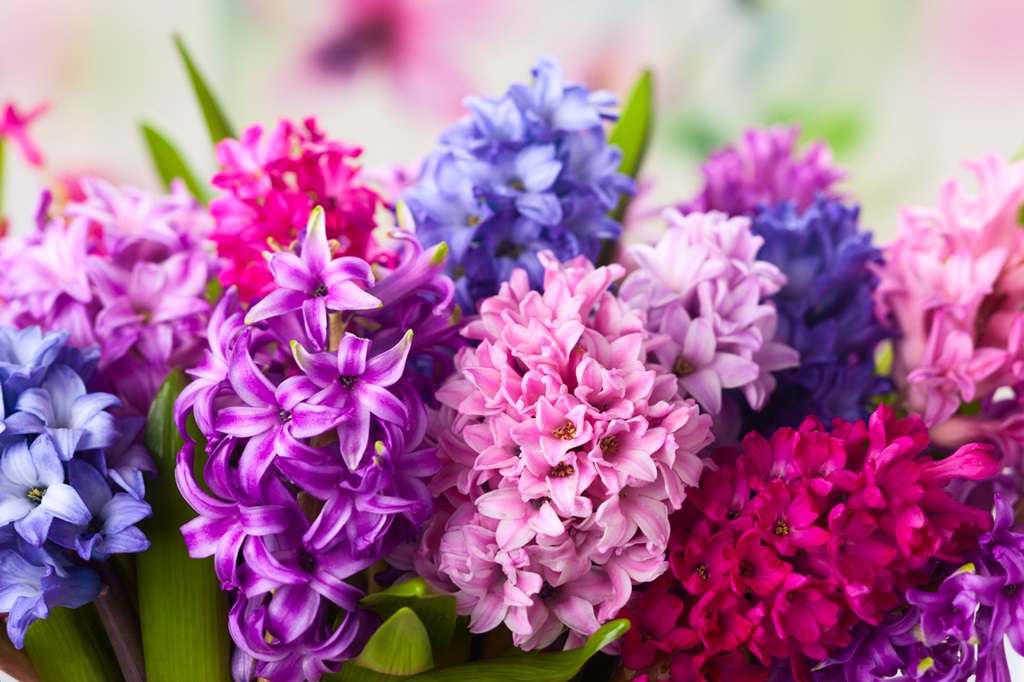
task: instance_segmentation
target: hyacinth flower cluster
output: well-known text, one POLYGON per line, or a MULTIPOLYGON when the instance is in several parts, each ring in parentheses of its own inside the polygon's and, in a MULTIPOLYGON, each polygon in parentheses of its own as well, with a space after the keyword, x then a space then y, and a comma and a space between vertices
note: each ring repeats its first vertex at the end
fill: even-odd
POLYGON ((546 273, 542 292, 533 291, 527 271, 516 269, 497 295, 480 302, 480 316, 467 324, 463 334, 477 344, 458 351, 455 374, 436 392, 441 405, 435 426, 442 467, 429 484, 438 501, 413 558, 417 573, 457 597, 459 612, 470 617, 470 630, 480 634, 505 623, 516 645, 526 650, 548 647, 568 629, 565 647, 577 646, 630 600, 634 585, 653 580, 665 570, 670 512, 683 504, 685 487, 697 484, 704 464, 696 454, 710 442, 710 417, 700 414, 695 402, 679 397, 677 377, 648 360, 643 316, 624 305, 607 289, 624 271, 619 265, 596 268, 582 256, 561 265, 550 252, 539 254, 546 273))
POLYGON ((81 349, 100 347, 96 387, 120 397, 122 414, 145 416, 161 383, 172 369, 191 366, 199 361, 210 304, 205 299, 206 287, 215 267, 205 241, 213 224, 207 211, 176 181, 169 196, 155 196, 135 189, 115 187, 100 179, 86 178, 81 181, 83 199, 66 204, 62 214, 48 219, 50 200, 46 193, 40 206, 37 230, 24 237, 8 237, 0 242, 0 322, 19 328, 38 326, 47 331, 68 331, 68 343, 81 349))
POLYGON ((924 454, 930 440, 920 416, 898 419, 889 406, 880 405, 867 423, 835 419, 830 432, 811 416, 798 429, 780 428, 769 440, 755 431, 745 436, 741 452, 727 447, 714 453, 718 468, 706 470, 698 488, 689 490, 683 509, 673 517, 669 556, 670 572, 650 586, 635 604, 623 612, 634 624, 624 640, 624 665, 633 670, 647 670, 653 680, 664 672, 674 680, 713 679, 767 679, 773 670, 784 679, 810 680, 810 671, 827 659, 840 660, 857 644, 850 632, 859 622, 881 630, 893 628, 891 612, 911 603, 924 611, 924 634, 934 644, 928 612, 947 619, 950 600, 958 599, 956 590, 941 588, 938 597, 927 587, 938 564, 958 567, 971 560, 995 534, 991 512, 957 502, 944 488, 955 479, 986 479, 999 469, 990 445, 968 444, 941 461, 924 454), (941 608, 931 602, 947 599, 941 608))
POLYGON ((125 452, 122 429, 110 410, 120 404, 114 395, 89 390, 98 354, 67 345, 68 333, 42 332, 37 326, 21 330, 0 326, 0 387, 4 414, 0 426, 0 613, 6 614, 7 633, 14 646, 22 648, 27 627, 57 607, 78 607, 95 600, 103 584, 94 565, 115 554, 141 552, 150 544, 134 525, 151 514, 150 507, 131 483, 142 475, 125 452))
POLYGON ((179 455, 176 477, 183 496, 200 516, 182 528, 190 554, 195 557, 214 556, 217 577, 235 599, 227 625, 242 655, 235 671, 238 678, 289 682, 317 678, 358 654, 380 619, 357 608, 363 593, 352 578, 410 539, 433 511, 433 499, 424 481, 440 467, 427 438, 427 401, 450 367, 459 342, 453 283, 443 275, 445 247, 424 250, 408 232, 398 236, 393 268, 373 267, 366 260, 345 255, 341 244, 327 237, 326 212, 315 209, 295 248, 268 254, 275 288, 243 312, 233 288, 220 300, 209 322, 209 348, 175 407, 182 434, 193 417, 209 454, 200 480, 195 477, 196 444, 190 437, 179 455))
POLYGON ((757 258, 764 239, 752 233, 750 219, 716 212, 684 215, 671 208, 665 214, 669 229, 655 245, 637 244, 628 249, 628 256, 638 265, 621 284, 620 297, 627 306, 644 314, 646 328, 650 333, 645 346, 650 359, 676 376, 681 395, 693 397, 706 412, 717 416, 715 426, 719 440, 738 436, 737 407, 724 391, 737 388, 755 410, 761 408, 776 385, 771 372, 798 365, 798 351, 775 339, 779 313, 768 299, 787 283, 785 277, 774 264, 757 258))
POLYGON ((1024 164, 987 156, 967 165, 980 185, 976 195, 952 180, 944 186, 937 208, 910 208, 901 213, 900 236, 886 250, 886 264, 878 271, 881 279, 875 298, 878 315, 890 322, 900 335, 894 346, 893 377, 903 404, 910 410, 923 414, 936 442, 951 447, 968 440, 985 439, 997 444, 1007 466, 1019 466, 1024 442, 1024 424, 1019 415, 1023 395, 1018 389, 1024 377, 1024 240, 1019 213, 1024 200, 1024 164))
POLYGON ((854 630, 852 644, 826 661, 814 674, 817 682, 854 682, 859 680, 890 678, 905 670, 908 680, 968 680, 973 674, 979 682, 1010 680, 1005 644, 1007 639, 1015 651, 1024 654, 1024 596, 1020 591, 1024 586, 1024 534, 1014 529, 1013 509, 1007 500, 997 496, 994 529, 979 536, 977 548, 967 554, 963 565, 940 562, 935 566, 929 586, 910 590, 907 594, 908 604, 876 625, 860 624, 854 630))
POLYGON ((548 249, 564 262, 581 254, 596 262, 604 240, 615 240, 621 232, 621 224, 606 214, 635 189, 632 179, 618 172, 623 152, 607 143, 604 121, 613 118, 614 95, 603 91, 590 92, 585 86, 566 83, 558 65, 552 59, 542 59, 533 71, 533 83, 512 85, 503 96, 466 99, 470 114, 440 135, 440 147, 425 160, 418 184, 401 194, 415 221, 417 233, 425 245, 447 242, 451 250, 449 273, 457 283, 457 300, 466 312, 474 312, 479 301, 496 293, 517 267, 526 270, 532 288, 540 288, 545 274, 537 254, 548 249))
POLYGON ((213 199, 209 207, 217 223, 211 235, 224 262, 220 275, 223 286, 236 286, 243 303, 265 295, 274 289, 273 277, 262 254, 269 248, 286 248, 295 241, 299 229, 307 223, 314 207, 320 206, 324 212, 329 238, 336 240, 345 255, 372 260, 377 253, 372 231, 376 225, 374 217, 379 201, 377 194, 359 181, 360 167, 352 162, 363 153, 360 147, 329 139, 318 127, 315 118, 309 118, 299 124, 283 119, 267 134, 259 124, 247 129, 238 140, 228 138, 217 144, 216 154, 221 170, 212 178, 212 184, 225 193, 213 199))
POLYGON ((810 208, 819 197, 838 198, 834 185, 846 175, 833 165, 831 149, 821 141, 811 144, 800 154, 797 149, 800 133, 798 126, 776 126, 768 128, 752 128, 745 132, 738 142, 713 153, 700 167, 704 183, 698 195, 678 207, 684 213, 720 211, 732 216, 744 215, 752 217, 761 209, 775 206, 790 201, 799 212, 810 208))
POLYGON ((786 277, 786 283, 771 298, 779 314, 775 339, 797 350, 801 358, 797 367, 775 371, 776 391, 759 412, 747 414, 744 431, 755 429, 768 433, 781 426, 798 426, 807 415, 815 415, 827 423, 836 416, 848 420, 867 419, 872 398, 891 392, 891 383, 875 374, 875 354, 880 342, 894 335, 875 315, 872 296, 879 280, 873 269, 882 263, 882 251, 871 244, 871 234, 859 230, 859 207, 820 197, 802 212, 791 200, 758 210, 752 220, 752 232, 764 240, 756 257, 775 265, 786 277))

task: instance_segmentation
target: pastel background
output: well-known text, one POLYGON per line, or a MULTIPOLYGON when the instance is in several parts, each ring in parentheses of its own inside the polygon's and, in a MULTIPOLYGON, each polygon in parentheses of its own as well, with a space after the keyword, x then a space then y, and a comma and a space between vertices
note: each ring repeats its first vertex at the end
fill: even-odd
MULTIPOLYGON (((510 81, 525 79, 538 54, 555 55, 571 78, 624 93, 641 67, 653 67, 657 77, 657 128, 646 174, 655 181, 653 199, 665 203, 690 196, 697 184, 696 164, 709 148, 734 139, 747 125, 801 121, 807 137, 825 137, 850 175, 845 189, 862 202, 865 222, 885 242, 894 235, 900 205, 934 202, 943 179, 960 172, 959 161, 987 152, 1015 155, 1024 145, 1024 41, 1020 40, 1024 4, 1016 0, 861 0, 853 4, 812 0, 589 0, 482 2, 478 0, 326 0, 303 2, 268 0, 45 0, 37 2, 0 1, 0 102, 12 100, 27 108, 46 101, 52 108, 33 130, 56 173, 97 173, 127 184, 156 187, 136 125, 149 120, 175 139, 198 171, 212 173, 212 156, 202 123, 170 39, 175 31, 183 36, 237 128, 315 113, 328 133, 363 145, 368 166, 404 162, 425 155, 440 129, 459 114, 464 94, 502 92, 510 81)), ((11 154, 4 199, 16 229, 30 220, 42 181, 11 154)))

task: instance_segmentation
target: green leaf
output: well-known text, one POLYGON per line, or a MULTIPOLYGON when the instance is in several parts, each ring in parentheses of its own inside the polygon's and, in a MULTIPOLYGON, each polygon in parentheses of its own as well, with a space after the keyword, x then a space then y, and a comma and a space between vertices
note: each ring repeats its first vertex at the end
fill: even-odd
POLYGON ((193 196, 205 205, 209 202, 209 197, 203 184, 199 182, 191 171, 180 153, 166 137, 147 123, 141 123, 140 128, 156 170, 165 188, 169 189, 173 179, 178 178, 183 181, 193 196))
MULTIPOLYGON (((618 120, 610 133, 609 143, 617 146, 623 151, 623 157, 619 167, 619 171, 633 178, 637 177, 648 147, 653 123, 653 93, 652 82, 653 76, 651 70, 644 70, 636 82, 618 120)), ((624 196, 613 216, 620 220, 625 211, 627 200, 624 196)))
POLYGON ((204 117, 211 140, 214 145, 223 139, 235 136, 223 110, 196 66, 180 36, 175 36, 174 41, 187 70, 194 91, 204 117))
POLYGON ((366 597, 360 601, 360 606, 375 612, 386 620, 402 608, 409 608, 415 613, 425 627, 430 638, 432 652, 435 660, 441 659, 449 647, 455 629, 457 606, 455 596, 433 592, 422 578, 415 578, 366 597))
MULTIPOLYGON (((230 666, 231 647, 227 627, 227 600, 215 575, 212 558, 196 560, 189 557, 179 527, 196 516, 180 494, 175 483, 174 472, 177 455, 183 443, 173 418, 174 402, 186 384, 185 375, 178 371, 169 375, 157 395, 150 412, 144 441, 158 468, 158 477, 148 485, 146 498, 153 508, 153 517, 139 524, 152 544, 150 548, 137 556, 139 602, 145 662, 148 682, 177 682, 183 680, 226 681, 231 679, 230 666)), ((196 444, 197 459, 202 459, 204 444, 196 444)))
POLYGON ((434 662, 429 638, 426 627, 411 608, 404 607, 399 609, 383 623, 370 639, 358 657, 353 660, 354 665, 370 670, 391 675, 408 676, 427 671, 433 668, 434 662))
POLYGON ((606 624, 591 636, 582 648, 552 653, 528 653, 511 658, 477 661, 456 667, 432 671, 409 678, 408 682, 478 682, 482 680, 498 680, 502 682, 566 682, 576 675, 590 657, 626 632, 630 623, 623 618, 606 624))
POLYGON ((70 609, 62 607, 51 610, 49 618, 36 621, 27 629, 25 647, 42 682, 123 682, 124 679, 109 641, 106 637, 102 622, 93 604, 88 604, 77 609, 70 609))

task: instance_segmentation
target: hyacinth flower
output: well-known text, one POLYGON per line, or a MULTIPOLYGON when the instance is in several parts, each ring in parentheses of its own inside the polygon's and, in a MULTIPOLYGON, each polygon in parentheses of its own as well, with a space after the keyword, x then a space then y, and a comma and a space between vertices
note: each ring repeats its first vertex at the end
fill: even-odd
POLYGON ((871 234, 860 230, 858 223, 858 207, 821 197, 801 211, 792 199, 757 211, 752 220, 752 232, 765 240, 756 257, 777 266, 788 281, 770 298, 779 313, 775 339, 795 349, 800 355, 800 365, 774 372, 775 395, 758 412, 746 414, 744 430, 757 429, 769 432, 781 426, 796 426, 811 413, 827 423, 837 416, 850 421, 868 416, 872 398, 891 392, 891 384, 875 374, 875 356, 880 342, 895 335, 875 315, 871 301, 879 280, 875 270, 882 262, 882 251, 871 244, 871 234))
POLYGON ((951 448, 969 440, 985 440, 998 444, 1005 466, 1018 467, 1021 459, 1020 421, 1013 418, 1020 395, 1018 388, 1024 378, 1024 291, 1020 286, 1024 236, 1020 230, 1019 213, 1024 200, 1024 164, 987 156, 967 164, 980 186, 975 195, 953 180, 944 185, 937 208, 907 208, 900 216, 900 237, 886 249, 886 264, 878 269, 880 282, 875 293, 876 312, 900 334, 894 345, 893 376, 901 403, 908 409, 922 414, 941 445, 951 448))
POLYGON ((120 405, 115 395, 87 391, 85 381, 94 374, 97 354, 86 354, 67 344, 68 333, 44 332, 35 327, 20 331, 0 327, 0 385, 3 395, 3 428, 0 439, 0 613, 7 614, 7 633, 13 643, 21 649, 27 627, 59 605, 74 608, 95 600, 102 586, 99 564, 114 554, 141 552, 150 544, 134 524, 151 515, 150 507, 141 497, 141 492, 122 483, 142 473, 128 461, 117 459, 111 447, 122 439, 120 421, 109 412, 120 405), (121 476, 111 474, 115 464, 121 476))
POLYGON ((819 197, 840 198, 834 185, 845 177, 845 173, 834 166, 830 147, 820 142, 811 143, 801 154, 796 150, 801 130, 796 126, 776 126, 768 128, 754 128, 747 130, 735 144, 714 152, 700 167, 704 182, 698 194, 678 207, 682 213, 720 211, 729 215, 754 217, 760 209, 768 209, 789 201, 800 212, 807 210, 819 197))
POLYGON ((596 261, 603 240, 618 238, 622 225, 605 215, 618 204, 620 196, 634 193, 634 181, 618 172, 623 152, 607 143, 603 122, 610 119, 615 97, 605 91, 592 92, 581 85, 567 84, 557 63, 544 58, 534 67, 532 84, 514 84, 503 96, 466 99, 470 114, 441 134, 438 149, 425 160, 419 182, 400 195, 415 221, 417 234, 426 246, 446 242, 451 249, 449 272, 456 282, 460 307, 471 313, 482 299, 495 294, 516 268, 526 269, 532 288, 540 288, 545 273, 537 254, 548 249, 563 261, 582 255, 596 261))
POLYGON ((436 424, 442 468, 429 484, 438 508, 421 535, 413 560, 417 573, 457 598, 459 613, 470 616, 470 631, 481 634, 504 623, 522 649, 541 649, 556 642, 575 647, 629 602, 635 585, 652 580, 665 571, 670 512, 682 505, 685 488, 696 484, 704 464, 696 454, 710 442, 710 417, 700 414, 694 401, 680 398, 676 376, 648 360, 643 317, 613 296, 608 287, 624 273, 620 265, 596 268, 582 256, 562 264, 550 253, 539 254, 545 270, 543 291, 534 291, 527 271, 518 269, 497 295, 480 302, 480 315, 468 323, 463 334, 478 344, 458 352, 455 373, 437 392, 440 409, 436 424))
POLYGON ((308 224, 314 207, 320 206, 324 213, 324 228, 329 239, 334 240, 344 255, 371 261, 381 255, 371 233, 375 226, 374 214, 380 200, 375 192, 360 182, 360 167, 352 162, 362 153, 359 147, 328 139, 318 127, 313 117, 298 124, 283 119, 268 132, 258 125, 248 129, 237 139, 223 139, 216 147, 217 160, 221 169, 210 182, 224 193, 211 201, 210 210, 216 223, 211 235, 224 264, 219 279, 225 287, 237 286, 242 302, 262 298, 278 287, 263 255, 268 249, 286 251, 300 236, 300 229, 308 224))
MULTIPOLYGON (((713 415, 721 413, 728 389, 738 389, 755 409, 763 406, 775 385, 771 372, 798 365, 798 352, 773 336, 779 314, 768 298, 786 285, 786 277, 770 262, 757 258, 764 239, 752 233, 750 220, 744 217, 729 218, 718 212, 683 215, 672 208, 664 213, 669 226, 664 236, 654 245, 639 244, 628 248, 628 257, 638 266, 624 279, 619 293, 624 304, 644 313, 649 336, 647 347, 650 359, 677 377, 681 394, 694 397, 705 411, 713 415)), ((718 429, 728 421, 724 416, 715 423, 718 429)))
MULTIPOLYGON (((69 343, 81 349, 99 347, 97 386, 121 399, 117 415, 145 416, 162 381, 171 370, 197 363, 210 304, 204 299, 207 282, 214 273, 213 257, 206 249, 206 237, 213 225, 209 215, 187 192, 183 184, 175 183, 170 195, 157 197, 131 188, 117 188, 101 180, 86 178, 81 183, 84 199, 66 204, 62 215, 40 220, 37 231, 24 237, 8 237, 0 241, 0 284, 5 303, 0 308, 0 322, 20 329, 67 330, 69 343)), ((43 199, 39 216, 45 216, 50 205, 48 194, 43 199)))
POLYGON ((921 417, 897 418, 890 407, 881 404, 866 423, 835 419, 829 432, 812 416, 797 429, 780 427, 769 440, 755 431, 744 437, 741 451, 726 447, 713 453, 717 468, 709 468, 673 518, 669 549, 670 575, 647 588, 661 597, 642 597, 622 614, 651 635, 624 640, 624 662, 671 670, 671 680, 698 679, 711 668, 729 669, 740 679, 867 679, 907 672, 911 679, 966 679, 974 670, 977 619, 1006 581, 1003 570, 988 570, 980 557, 995 544, 1017 546, 1017 537, 1007 535, 1008 510, 995 528, 990 512, 958 502, 945 488, 953 480, 983 480, 997 473, 999 465, 989 445, 967 444, 942 461, 923 453, 930 443, 921 417), (892 612, 907 606, 913 622, 894 623, 892 612), (936 590, 927 586, 933 574, 950 582, 936 590), (651 643, 685 641, 678 649, 651 643), (980 568, 957 569, 972 562, 980 568))
POLYGON ((192 557, 214 556, 218 579, 235 600, 227 626, 239 650, 235 668, 240 680, 260 678, 280 682, 316 679, 356 656, 381 620, 356 606, 363 595, 353 578, 413 538, 434 507, 425 482, 440 466, 427 433, 427 405, 459 344, 453 282, 444 275, 444 247, 424 250, 409 233, 397 235, 386 267, 351 256, 337 240, 327 241, 320 209, 315 209, 294 251, 269 253, 272 288, 243 314, 235 290, 229 290, 212 312, 204 360, 191 372, 194 380, 178 399, 175 415, 184 435, 191 416, 204 436, 209 457, 201 482, 194 477, 195 444, 189 441, 179 455, 176 478, 183 497, 200 515, 181 529, 192 557))

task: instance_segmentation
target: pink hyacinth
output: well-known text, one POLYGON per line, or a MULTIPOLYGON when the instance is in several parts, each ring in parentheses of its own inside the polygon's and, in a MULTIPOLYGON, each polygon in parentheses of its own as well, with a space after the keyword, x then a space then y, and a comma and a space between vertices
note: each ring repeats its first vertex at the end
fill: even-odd
POLYGON ((376 253, 371 233, 375 226, 374 216, 379 200, 378 195, 359 181, 360 168, 351 162, 363 152, 359 147, 328 139, 318 128, 315 119, 309 118, 300 125, 283 119, 268 134, 258 125, 247 129, 238 140, 226 139, 217 145, 217 159, 222 169, 212 178, 212 184, 225 192, 209 205, 217 224, 211 236, 225 262, 220 278, 224 286, 238 285, 241 300, 248 301, 267 294, 273 287, 273 279, 263 255, 265 250, 285 250, 299 238, 297 226, 305 226, 315 205, 324 208, 327 237, 338 242, 342 255, 372 260, 376 253))
POLYGON ((829 432, 812 416, 797 429, 781 428, 768 440, 755 431, 743 438, 742 452, 723 448, 713 454, 717 467, 706 470, 698 488, 690 490, 682 509, 672 517, 669 558, 672 578, 659 579, 621 616, 631 618, 640 635, 625 638, 624 663, 651 672, 670 666, 672 681, 694 680, 694 666, 729 664, 737 654, 748 662, 737 671, 764 680, 773 666, 791 664, 796 679, 808 679, 805 671, 850 642, 850 628, 859 621, 876 625, 905 600, 906 591, 928 582, 935 559, 961 565, 994 522, 989 512, 957 502, 945 489, 950 482, 984 480, 999 468, 989 446, 970 443, 941 461, 925 454, 929 436, 919 416, 898 419, 889 406, 881 405, 866 424, 835 419, 829 432), (662 643, 683 642, 675 651, 662 643))
POLYGON ((774 305, 766 300, 786 283, 784 275, 773 265, 755 258, 764 240, 751 234, 749 218, 729 218, 718 212, 682 215, 674 209, 664 213, 670 228, 655 245, 637 245, 629 248, 629 256, 639 265, 623 282, 620 295, 625 305, 645 313, 646 327, 652 333, 646 345, 653 360, 676 375, 683 396, 692 396, 711 415, 722 411, 724 389, 741 389, 755 410, 761 407, 775 385, 770 372, 797 365, 799 357, 795 350, 773 339, 778 317, 774 305))
POLYGON ((23 238, 8 238, 0 243, 0 289, 5 303, 0 308, 0 322, 21 328, 38 325, 45 330, 68 330, 70 344, 83 348, 99 345, 99 367, 104 389, 121 397, 124 412, 144 416, 165 377, 172 369, 191 366, 200 360, 209 305, 205 298, 206 285, 214 272, 214 259, 205 241, 213 224, 207 212, 189 195, 183 184, 176 183, 168 196, 155 196, 135 189, 115 187, 97 178, 82 179, 83 200, 66 204, 63 214, 47 221, 48 195, 44 199, 38 231, 23 238))
POLYGON ((879 271, 881 281, 875 294, 878 316, 888 319, 901 335, 894 342, 893 376, 906 407, 922 414, 929 427, 951 422, 935 431, 936 441, 950 448, 979 436, 1001 445, 1007 465, 1020 460, 1016 421, 1006 419, 1008 411, 996 405, 1004 398, 995 394, 1001 387, 1013 397, 1024 376, 1024 240, 1019 217, 1024 198, 1024 164, 987 156, 966 165, 978 179, 979 191, 974 195, 952 180, 944 186, 936 209, 910 208, 902 213, 899 239, 886 250, 887 262, 879 271))
POLYGON ((576 645, 625 606, 635 584, 653 580, 665 570, 670 512, 683 504, 685 487, 695 485, 704 466, 696 454, 710 442, 710 418, 679 396, 677 377, 648 361, 643 317, 620 303, 607 289, 623 273, 619 265, 597 268, 581 257, 561 265, 549 254, 541 254, 546 273, 543 292, 531 291, 525 271, 517 270, 497 295, 481 302, 479 318, 468 322, 464 334, 480 344, 458 352, 455 375, 436 393, 441 406, 435 422, 442 468, 432 483, 438 509, 425 530, 414 559, 418 572, 457 596, 460 612, 470 616, 472 632, 484 632, 503 622, 512 632, 516 644, 527 649, 544 648, 569 628, 568 646, 576 645))
POLYGON ((762 206, 773 206, 785 201, 793 202, 800 211, 810 206, 819 195, 837 197, 833 185, 844 177, 845 173, 833 165, 829 146, 819 142, 809 145, 800 156, 796 149, 800 131, 796 125, 747 130, 737 144, 714 152, 701 167, 705 183, 699 194, 678 208, 684 213, 721 211, 731 216, 752 215, 762 206))

